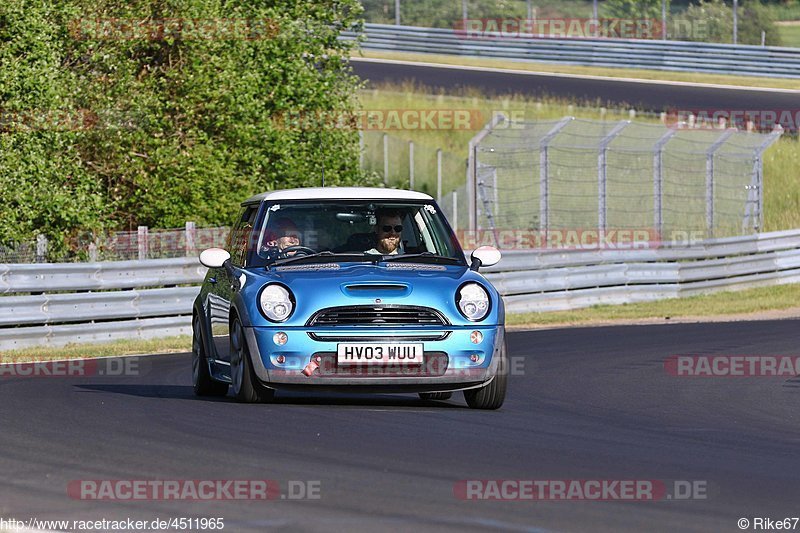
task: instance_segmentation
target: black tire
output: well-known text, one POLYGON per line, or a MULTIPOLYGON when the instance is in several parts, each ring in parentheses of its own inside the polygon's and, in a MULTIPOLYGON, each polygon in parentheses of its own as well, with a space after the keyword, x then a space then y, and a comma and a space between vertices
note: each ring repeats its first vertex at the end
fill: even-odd
POLYGON ((193 388, 195 396, 226 396, 229 387, 228 384, 214 380, 210 375, 207 357, 201 335, 199 319, 194 316, 193 323, 192 356, 192 366, 193 388))
POLYGON ((442 401, 450 399, 452 396, 452 392, 437 392, 435 393, 419 393, 419 397, 423 400, 438 401, 442 401))
POLYGON ((274 399, 274 390, 264 387, 255 375, 247 343, 244 337, 244 331, 237 317, 232 324, 230 332, 231 370, 232 390, 237 401, 244 403, 268 403, 274 399))
POLYGON ((469 407, 475 409, 481 409, 492 410, 500 408, 504 402, 507 390, 508 370, 508 365, 505 341, 498 355, 499 357, 497 373, 492 381, 488 384, 479 388, 464 391, 464 397, 469 407))

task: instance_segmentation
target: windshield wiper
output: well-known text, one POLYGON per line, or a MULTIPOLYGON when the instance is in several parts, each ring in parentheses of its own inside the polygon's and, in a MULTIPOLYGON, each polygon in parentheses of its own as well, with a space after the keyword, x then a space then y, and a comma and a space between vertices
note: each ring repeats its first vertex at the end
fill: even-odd
POLYGON ((366 253, 352 252, 336 253, 329 251, 323 251, 312 254, 293 256, 277 260, 268 266, 279 266, 291 263, 299 262, 310 259, 330 259, 335 258, 339 259, 345 257, 356 258, 363 261, 373 261, 373 259, 369 258, 366 253))
POLYGON ((380 259, 384 262, 391 262, 402 261, 412 259, 432 259, 436 261, 443 261, 455 263, 460 263, 460 260, 456 258, 448 256, 439 255, 429 251, 412 254, 384 256, 380 259))

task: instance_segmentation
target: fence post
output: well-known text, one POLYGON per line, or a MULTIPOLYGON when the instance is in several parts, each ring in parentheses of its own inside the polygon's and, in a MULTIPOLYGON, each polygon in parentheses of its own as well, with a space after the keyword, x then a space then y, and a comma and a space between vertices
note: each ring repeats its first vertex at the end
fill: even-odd
POLYGON ((606 193, 607 187, 607 152, 608 146, 621 132, 631 122, 623 120, 616 124, 612 129, 601 141, 599 146, 598 161, 598 229, 600 233, 604 232, 607 226, 607 197, 606 193))
POLYGON ((453 193, 452 208, 452 214, 453 212, 452 220, 454 232, 458 230, 458 191, 454 189, 453 193))
POLYGON ((714 156, 716 152, 736 130, 734 129, 728 129, 713 143, 706 153, 706 216, 707 238, 713 238, 714 234, 714 176, 714 156))
POLYGON ((93 242, 88 245, 89 262, 97 262, 98 256, 97 245, 93 242))
POLYGON ((470 140, 468 146, 467 179, 468 227, 471 231, 477 229, 477 160, 478 146, 483 139, 492 132, 498 123, 507 119, 502 113, 498 113, 493 116, 491 121, 485 125, 483 129, 470 140))
MULTIPOLYGON (((763 204, 764 200, 763 177, 763 160, 762 156, 764 151, 783 134, 783 128, 772 131, 761 145, 755 150, 753 172, 749 188, 748 199, 748 203, 745 212, 745 221, 750 220, 750 224, 757 233, 763 230, 763 204), (757 209, 757 214, 753 216, 752 211, 757 209)), ((744 233, 746 226, 746 221, 742 229, 744 233)))
POLYGON ((499 204, 499 194, 497 174, 497 169, 495 166, 492 171, 492 177, 493 197, 494 209, 493 214, 495 221, 497 221, 499 214, 500 209, 499 204))
POLYGON ((48 248, 48 240, 46 236, 42 234, 38 234, 36 238, 36 262, 39 263, 47 262, 48 248))
POLYGON ((409 189, 414 190, 415 183, 414 168, 414 145, 413 141, 408 141, 409 149, 409 189))
POLYGON ((493 212, 485 191, 485 184, 482 178, 478 182, 478 194, 485 210, 488 224, 494 239, 495 246, 499 248, 499 241, 493 212))
POLYGON ((383 135, 383 145, 384 167, 384 175, 383 177, 384 185, 388 185, 389 160, 389 141, 388 136, 385 132, 383 135))
POLYGON ((573 117, 565 117, 554 126, 540 141, 540 186, 539 227, 540 231, 546 232, 549 227, 549 169, 548 148, 550 143, 563 128, 575 118, 573 117))
POLYGON ((358 131, 359 139, 359 161, 360 169, 364 170, 364 163, 365 145, 364 134, 363 130, 359 129, 358 131))
POLYGON ((190 256, 194 255, 196 251, 196 226, 195 222, 187 221, 185 224, 185 255, 190 256))
POLYGON ((437 148, 437 202, 442 202, 442 150, 437 148))
POLYGON ((138 226, 137 234, 138 254, 138 259, 143 260, 147 259, 148 251, 148 226, 138 226))
POLYGON ((656 143, 654 147, 654 159, 653 163, 654 173, 654 228, 657 233, 659 240, 663 240, 663 152, 666 144, 676 133, 677 129, 671 129, 664 134, 656 143))

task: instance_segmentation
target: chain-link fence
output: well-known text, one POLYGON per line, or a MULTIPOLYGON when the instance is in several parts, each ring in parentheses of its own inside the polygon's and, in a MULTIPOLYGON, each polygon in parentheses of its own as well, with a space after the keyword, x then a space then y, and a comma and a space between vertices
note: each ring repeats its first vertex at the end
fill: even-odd
POLYGON ((368 173, 373 173, 381 177, 385 185, 389 187, 417 190, 429 194, 435 198, 463 184, 465 175, 466 161, 464 157, 441 149, 433 144, 406 140, 391 134, 379 131, 362 131, 362 168, 368 173))
POLYGON ((779 131, 768 134, 742 132, 731 129, 685 129, 627 121, 613 122, 576 119, 569 117, 561 120, 528 122, 501 121, 477 137, 471 149, 468 177, 471 229, 509 229, 534 231, 644 229, 659 239, 688 234, 716 237, 740 235, 759 231, 763 224, 763 173, 761 156, 764 150, 781 135, 779 131))

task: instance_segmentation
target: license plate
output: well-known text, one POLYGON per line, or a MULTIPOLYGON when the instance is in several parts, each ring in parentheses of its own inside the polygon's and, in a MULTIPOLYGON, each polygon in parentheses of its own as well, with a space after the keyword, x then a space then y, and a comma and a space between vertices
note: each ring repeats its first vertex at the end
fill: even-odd
POLYGON ((424 346, 421 342, 416 344, 408 343, 339 343, 337 347, 337 364, 374 365, 406 365, 423 364, 424 346))

